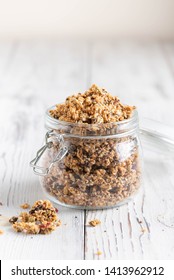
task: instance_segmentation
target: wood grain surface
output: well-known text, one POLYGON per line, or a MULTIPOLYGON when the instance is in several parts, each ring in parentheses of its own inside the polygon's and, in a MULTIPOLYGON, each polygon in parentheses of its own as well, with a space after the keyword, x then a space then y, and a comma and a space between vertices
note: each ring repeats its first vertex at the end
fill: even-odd
POLYGON ((131 42, 123 41, 97 42, 41 41, 16 42, 0 43, 0 200, 3 204, 0 208, 0 227, 4 232, 0 237, 0 259, 174 259, 174 156, 171 152, 166 155, 159 146, 157 152, 143 144, 144 164, 144 177, 142 189, 134 200, 120 207, 106 210, 88 211, 70 209, 58 206, 59 210, 59 215, 63 225, 50 235, 46 236, 30 236, 14 233, 8 224, 8 217, 18 214, 21 210, 19 206, 25 202, 32 204, 35 200, 44 198, 38 179, 29 166, 30 160, 34 157, 37 150, 42 145, 45 133, 44 124, 44 113, 47 107, 62 101, 70 94, 85 90, 93 83, 106 88, 113 94, 119 96, 123 102, 137 106, 141 118, 146 117, 160 121, 168 125, 174 126, 174 42, 131 42), (88 226, 88 222, 95 218, 99 218, 102 224, 94 228, 88 226), (96 255, 97 251, 102 251, 101 256, 96 255))

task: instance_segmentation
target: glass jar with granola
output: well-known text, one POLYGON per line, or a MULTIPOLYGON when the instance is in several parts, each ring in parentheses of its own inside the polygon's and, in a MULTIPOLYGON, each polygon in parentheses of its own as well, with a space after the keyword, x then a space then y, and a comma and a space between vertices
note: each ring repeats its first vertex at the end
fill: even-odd
POLYGON ((35 173, 39 175, 41 184, 48 197, 54 201, 64 206, 85 209, 97 209, 118 206, 130 200, 140 187, 141 183, 141 148, 139 138, 139 133, 138 114, 136 108, 132 106, 123 105, 117 97, 110 94, 104 89, 92 84, 91 88, 84 93, 71 96, 66 99, 65 103, 54 106, 46 111, 45 125, 48 130, 46 134, 44 146, 38 151, 36 156, 30 163, 35 173))

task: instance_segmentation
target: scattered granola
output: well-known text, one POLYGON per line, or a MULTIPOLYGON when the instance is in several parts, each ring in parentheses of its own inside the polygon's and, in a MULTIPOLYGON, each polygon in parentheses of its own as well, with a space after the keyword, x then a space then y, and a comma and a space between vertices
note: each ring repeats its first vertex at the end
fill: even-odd
POLYGON ((102 252, 98 250, 96 253, 96 255, 100 256, 101 254, 102 256, 102 252))
POLYGON ((27 203, 25 203, 19 206, 23 209, 29 209, 30 207, 31 206, 27 203))
POLYGON ((17 232, 23 232, 29 234, 46 234, 50 233, 55 230, 57 226, 60 226, 61 222, 61 221, 57 219, 56 211, 52 204, 47 200, 39 200, 34 203, 34 204, 29 212, 30 213, 24 212, 20 213, 19 217, 13 217, 8 221, 13 224, 12 225, 13 229, 17 232))
MULTIPOLYGON (((71 96, 67 98, 65 103, 57 105, 55 109, 50 111, 50 115, 54 118, 64 122, 57 122, 53 132, 58 135, 64 134, 64 143, 68 150, 66 156, 60 161, 54 162, 48 174, 40 179, 45 190, 51 195, 57 198, 62 204, 88 208, 99 208, 115 206, 132 195, 139 189, 140 183, 141 173, 139 153, 139 144, 136 133, 124 134, 128 125, 119 121, 130 119, 134 112, 135 107, 121 104, 118 98, 108 93, 105 89, 101 89, 93 84, 91 88, 84 93, 71 96), (121 128, 124 135, 118 136, 121 128)), ((53 137, 53 144, 52 148, 45 151, 42 161, 42 166, 47 168, 60 151, 60 146, 53 137)))
POLYGON ((97 219, 95 219, 90 221, 89 220, 89 224, 93 227, 95 227, 100 224, 101 224, 101 221, 97 219))
POLYGON ((2 230, 0 230, 0 235, 4 233, 4 231, 2 230))
POLYGON ((9 219, 9 223, 14 224, 18 219, 18 217, 14 216, 9 219))

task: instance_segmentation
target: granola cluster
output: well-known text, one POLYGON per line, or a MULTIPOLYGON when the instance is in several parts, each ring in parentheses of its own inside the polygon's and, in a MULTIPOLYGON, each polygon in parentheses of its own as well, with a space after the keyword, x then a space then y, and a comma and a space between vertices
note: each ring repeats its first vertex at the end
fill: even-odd
POLYGON ((62 223, 57 218, 56 210, 51 203, 47 200, 39 200, 34 203, 34 204, 29 212, 30 213, 24 212, 20 213, 19 217, 12 217, 9 221, 12 225, 13 229, 17 232, 23 232, 29 234, 46 234, 50 233, 56 229, 56 227, 60 225, 62 223))
MULTIPOLYGON (((127 199, 138 190, 140 183, 141 172, 139 156, 139 147, 136 132, 122 136, 117 136, 119 129, 118 121, 129 119, 132 115, 135 107, 127 106, 121 104, 118 98, 111 95, 104 89, 100 89, 94 84, 89 90, 84 93, 71 96, 67 98, 65 103, 57 105, 55 110, 50 111, 50 116, 67 123, 58 122, 56 130, 54 130, 54 134, 63 134, 64 140, 68 151, 65 157, 59 161, 55 161, 47 175, 41 178, 41 183, 46 191, 64 205, 78 206, 81 208, 101 208, 114 206, 127 199)), ((46 150, 43 157, 42 166, 48 167, 50 162, 54 161, 60 150, 60 145, 52 138, 54 144, 51 148, 46 150)))
POLYGON ((104 88, 100 88, 94 84, 86 91, 83 94, 79 93, 77 95, 73 95, 67 98, 64 104, 58 104, 54 110, 50 110, 51 116, 57 119, 62 120, 68 122, 93 124, 117 122, 122 120, 127 119, 131 116, 132 112, 135 107, 133 106, 129 106, 121 104, 117 96, 113 96, 109 93, 104 88))
POLYGON ((30 207, 31 206, 27 203, 25 203, 19 206, 23 209, 29 209, 30 207))
POLYGON ((89 225, 93 227, 95 227, 100 224, 101 224, 101 221, 97 219, 95 219, 90 221, 89 220, 89 225))

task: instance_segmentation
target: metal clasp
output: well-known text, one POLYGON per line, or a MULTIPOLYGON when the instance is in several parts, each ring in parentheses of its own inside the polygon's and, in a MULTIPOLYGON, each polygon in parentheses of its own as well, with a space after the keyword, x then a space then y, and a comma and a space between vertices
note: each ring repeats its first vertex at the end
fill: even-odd
POLYGON ((41 176, 45 176, 49 174, 50 169, 54 163, 59 161, 62 160, 67 153, 68 152, 68 148, 65 145, 64 140, 62 135, 55 133, 54 133, 53 130, 49 131, 48 131, 45 136, 45 145, 38 150, 36 154, 36 157, 30 162, 30 166, 34 168, 33 169, 34 173, 41 176), (53 141, 50 140, 50 137, 55 138, 56 140, 59 144, 59 149, 58 153, 54 159, 51 162, 49 166, 45 168, 38 165, 37 164, 40 159, 46 150, 52 148, 53 146, 53 141))

